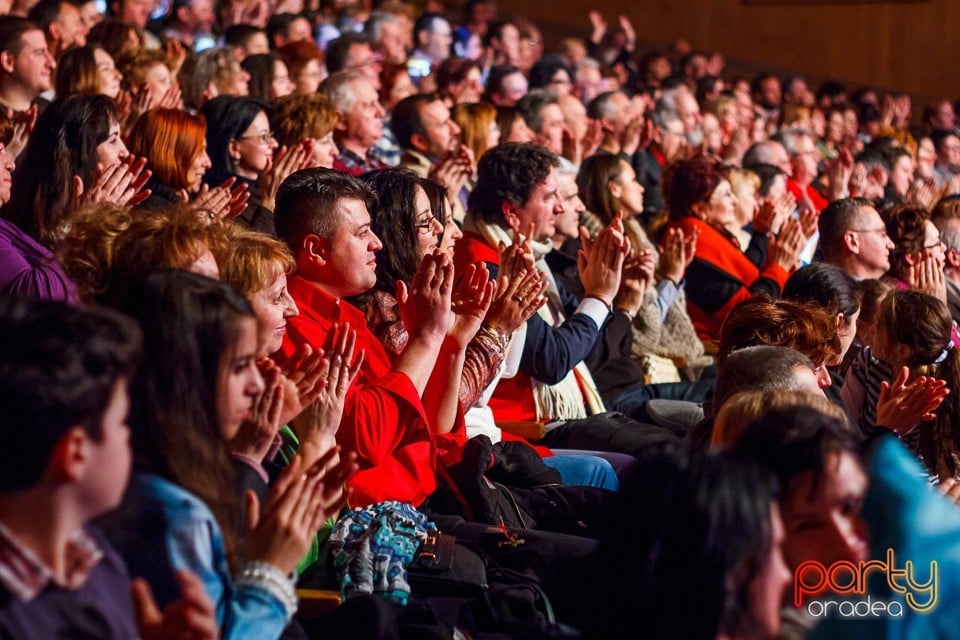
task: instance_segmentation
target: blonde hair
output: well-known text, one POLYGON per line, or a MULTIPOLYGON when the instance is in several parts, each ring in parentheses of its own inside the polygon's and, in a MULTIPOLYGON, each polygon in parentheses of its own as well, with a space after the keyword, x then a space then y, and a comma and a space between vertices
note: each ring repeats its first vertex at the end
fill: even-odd
POLYGON ((232 285, 238 292, 247 297, 271 285, 281 273, 290 274, 295 270, 295 259, 286 244, 267 234, 247 229, 236 223, 227 223, 226 227, 229 238, 229 250, 219 265, 222 281, 232 285))
POLYGON ((451 112, 451 117, 461 129, 463 142, 474 153, 474 157, 478 159, 487 151, 487 140, 491 123, 495 123, 497 119, 497 110, 492 104, 482 102, 478 103, 455 104, 451 112))
POLYGON ((227 253, 227 237, 222 224, 184 206, 158 211, 139 210, 134 214, 125 208, 105 203, 79 213, 71 220, 70 231, 62 243, 60 259, 64 270, 78 286, 81 298, 88 301, 106 302, 110 294, 121 290, 118 285, 132 282, 150 272, 164 268, 187 269, 208 249, 219 262, 227 253))
POLYGON ((745 391, 737 393, 725 401, 715 419, 709 447, 716 449, 721 448, 732 449, 746 429, 754 422, 773 410, 796 406, 802 406, 839 420, 849 429, 848 417, 841 408, 821 395, 805 391, 780 389, 765 391, 745 391))

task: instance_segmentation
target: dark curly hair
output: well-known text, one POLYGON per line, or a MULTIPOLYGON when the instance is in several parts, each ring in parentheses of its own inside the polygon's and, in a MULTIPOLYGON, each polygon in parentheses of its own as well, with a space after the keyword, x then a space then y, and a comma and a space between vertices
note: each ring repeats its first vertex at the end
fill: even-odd
POLYGON ((469 195, 468 208, 488 223, 504 225, 505 221, 502 208, 505 201, 517 206, 521 206, 528 202, 534 190, 541 184, 545 182, 551 170, 559 165, 559 161, 554 154, 542 147, 527 144, 507 143, 488 150, 478 163, 478 176, 476 185, 469 195))
POLYGON ((707 202, 722 180, 727 179, 720 164, 710 158, 696 157, 688 160, 676 162, 668 166, 663 177, 663 188, 664 198, 671 220, 679 220, 693 214, 693 208, 695 204, 707 202))
POLYGON ((907 255, 923 251, 925 236, 925 222, 930 220, 930 214, 925 208, 914 205, 897 205, 883 212, 882 216, 887 227, 887 234, 895 246, 889 257, 891 273, 898 276, 903 274, 908 269, 907 255))

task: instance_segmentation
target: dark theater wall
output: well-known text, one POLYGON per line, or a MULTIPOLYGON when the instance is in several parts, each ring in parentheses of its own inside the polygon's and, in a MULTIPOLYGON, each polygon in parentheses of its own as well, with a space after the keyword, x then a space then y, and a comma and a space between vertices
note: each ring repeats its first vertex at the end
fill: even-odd
POLYGON ((642 50, 644 43, 658 46, 674 38, 685 37, 698 49, 719 50, 727 56, 731 68, 749 72, 761 68, 806 74, 817 79, 832 78, 851 84, 863 84, 909 92, 922 103, 934 97, 960 98, 960 74, 957 69, 960 54, 960 0, 934 0, 914 2, 821 2, 798 0, 788 3, 765 0, 649 0, 632 1, 598 0, 517 0, 508 4, 500 0, 498 9, 503 16, 513 12, 533 17, 544 31, 548 46, 556 41, 557 34, 588 34, 587 11, 593 7, 604 13, 610 25, 615 25, 617 13, 624 13, 633 21, 642 50))

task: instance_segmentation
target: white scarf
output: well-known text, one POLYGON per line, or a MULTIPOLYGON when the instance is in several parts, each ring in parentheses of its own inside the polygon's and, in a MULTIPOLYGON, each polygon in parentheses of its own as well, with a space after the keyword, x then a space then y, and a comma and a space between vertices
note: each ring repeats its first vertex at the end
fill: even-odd
MULTIPOLYGON (((590 371, 581 360, 559 383, 548 385, 531 378, 532 389, 535 402, 537 420, 568 419, 581 419, 587 417, 587 408, 591 415, 606 412, 605 408, 590 371)), ((544 258, 553 248, 549 242, 542 243, 527 239, 534 253, 536 267, 544 276, 549 284, 546 291, 547 303, 537 310, 542 319, 552 327, 558 327, 566 320, 556 281, 544 258)), ((493 247, 498 247, 501 242, 508 247, 513 244, 513 235, 498 225, 487 223, 470 213, 464 223, 464 229, 479 234, 493 247)))

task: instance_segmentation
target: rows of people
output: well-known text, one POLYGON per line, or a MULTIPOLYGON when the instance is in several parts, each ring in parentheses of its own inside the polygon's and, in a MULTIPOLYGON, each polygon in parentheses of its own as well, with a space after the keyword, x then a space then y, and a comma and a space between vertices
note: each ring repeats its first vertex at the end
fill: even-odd
MULTIPOLYGON (((381 637, 426 632, 411 603, 435 608, 432 632, 553 637, 838 637, 838 628, 795 603, 801 566, 908 556, 916 567, 940 561, 939 606, 926 616, 906 611, 911 637, 930 637, 955 615, 953 566, 960 530, 960 331, 960 134, 951 102, 943 101, 914 121, 909 96, 824 83, 815 94, 802 77, 732 77, 721 55, 695 51, 683 40, 643 54, 628 18, 589 13, 590 32, 547 52, 531 20, 499 17, 493 0, 470 0, 459 21, 431 2, 419 16, 403 3, 312 5, 301 0, 176 0, 171 4, 116 0, 102 16, 94 0, 17 0, 0 12, 0 397, 7 441, 0 458, 0 637, 208 638, 381 637), (459 552, 484 554, 492 594, 453 605, 406 576, 412 552, 436 525, 476 544, 459 552), (298 605, 298 588, 339 589, 347 600, 325 616, 298 605), (504 584, 524 572, 542 604, 519 616, 504 584), (502 617, 476 614, 482 600, 502 617)), ((844 636, 887 637, 903 620, 886 627, 842 627, 844 636)), ((870 584, 873 597, 896 596, 870 584)))

